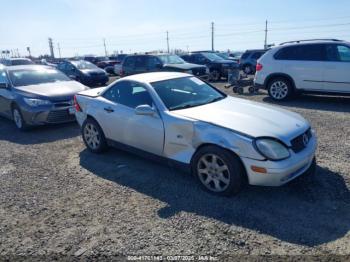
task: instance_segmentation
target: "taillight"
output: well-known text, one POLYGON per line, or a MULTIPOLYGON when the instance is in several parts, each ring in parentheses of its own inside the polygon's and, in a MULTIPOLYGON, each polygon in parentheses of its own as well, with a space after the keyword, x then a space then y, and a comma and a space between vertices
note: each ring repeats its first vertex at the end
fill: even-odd
POLYGON ((77 112, 82 112, 82 110, 79 104, 78 104, 76 96, 74 96, 74 107, 77 112))
POLYGON ((256 67, 256 71, 261 71, 263 69, 263 65, 259 63, 257 63, 256 67))

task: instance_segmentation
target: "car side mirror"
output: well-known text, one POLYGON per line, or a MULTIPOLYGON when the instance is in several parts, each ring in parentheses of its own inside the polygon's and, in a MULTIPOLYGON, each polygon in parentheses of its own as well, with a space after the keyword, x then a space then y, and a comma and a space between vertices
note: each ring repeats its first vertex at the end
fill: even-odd
POLYGON ((7 89, 9 87, 8 83, 4 82, 0 82, 0 88, 3 89, 7 89))
POLYGON ((155 109, 148 105, 140 105, 135 108, 135 114, 138 115, 152 116, 156 113, 155 109))

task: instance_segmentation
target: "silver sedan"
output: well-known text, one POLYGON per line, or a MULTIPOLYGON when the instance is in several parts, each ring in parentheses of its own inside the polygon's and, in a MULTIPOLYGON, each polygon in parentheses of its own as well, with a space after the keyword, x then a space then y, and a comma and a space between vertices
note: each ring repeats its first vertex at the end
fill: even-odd
POLYGON ((135 75, 123 78, 106 87, 80 92, 75 98, 76 118, 81 126, 83 139, 88 149, 96 153, 102 152, 110 145, 129 151, 174 163, 191 171, 206 190, 221 195, 237 194, 245 184, 271 186, 280 186, 301 175, 315 173, 315 152, 317 145, 316 135, 306 120, 298 114, 273 107, 228 96, 216 88, 189 74, 164 72, 135 75))

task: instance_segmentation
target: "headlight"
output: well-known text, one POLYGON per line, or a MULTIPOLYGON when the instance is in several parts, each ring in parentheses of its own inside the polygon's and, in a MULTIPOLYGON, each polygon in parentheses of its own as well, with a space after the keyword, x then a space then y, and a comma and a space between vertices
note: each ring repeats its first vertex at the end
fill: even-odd
POLYGON ((50 105, 51 103, 50 101, 46 100, 38 99, 28 98, 24 98, 25 103, 26 103, 30 106, 35 107, 45 105, 50 105))
POLYGON ((188 70, 184 71, 184 73, 191 74, 192 74, 192 70, 188 70))
POLYGON ((275 140, 271 138, 259 138, 254 141, 255 145, 258 152, 265 157, 270 160, 280 160, 288 158, 290 155, 290 153, 286 146, 276 140, 275 140))

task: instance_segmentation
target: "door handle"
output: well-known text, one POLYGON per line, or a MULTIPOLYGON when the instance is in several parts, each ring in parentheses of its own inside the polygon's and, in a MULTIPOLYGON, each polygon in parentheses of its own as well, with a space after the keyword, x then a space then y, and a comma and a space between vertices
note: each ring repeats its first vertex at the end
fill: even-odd
POLYGON ((105 111, 109 113, 111 113, 115 111, 110 107, 106 107, 108 108, 104 108, 105 111))

